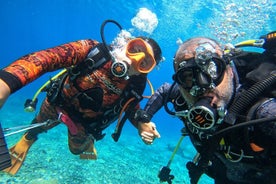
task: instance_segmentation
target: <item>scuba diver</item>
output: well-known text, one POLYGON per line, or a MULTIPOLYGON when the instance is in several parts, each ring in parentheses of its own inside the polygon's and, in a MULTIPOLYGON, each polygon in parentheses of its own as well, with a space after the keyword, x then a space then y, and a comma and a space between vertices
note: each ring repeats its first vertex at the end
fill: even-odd
MULTIPOLYGON (((68 142, 71 153, 79 155, 81 159, 97 159, 97 154, 94 145, 94 141, 99 141, 106 135, 102 132, 117 119, 118 123, 115 131, 112 135, 114 141, 118 141, 124 122, 128 119, 136 128, 138 125, 134 118, 135 112, 140 107, 139 103, 143 98, 143 94, 147 81, 147 75, 162 59, 162 53, 160 48, 156 41, 151 38, 141 36, 139 37, 127 37, 123 43, 107 45, 104 36, 104 28, 107 23, 113 23, 117 25, 122 32, 122 28, 115 20, 107 20, 102 24, 101 31, 101 35, 103 43, 89 39, 77 41, 29 54, 20 58, 0 71, 0 104, 3 105, 8 96, 41 76, 42 74, 64 68, 61 72, 47 82, 41 90, 47 92, 46 97, 42 104, 39 112, 32 122, 32 125, 38 125, 27 131, 17 144, 10 148, 11 166, 5 169, 4 171, 14 175, 20 168, 32 144, 38 139, 38 135, 56 126, 62 122, 68 126, 68 142)), ((37 97, 30 100, 26 100, 25 107, 25 111, 34 111, 37 101, 37 97)), ((138 127, 154 127, 154 124, 148 123, 138 127)), ((159 136, 158 131, 155 135, 159 136)))
MULTIPOLYGON (((170 115, 176 116, 183 121, 184 127, 181 131, 182 137, 189 136, 191 141, 197 152, 193 160, 186 164, 192 184, 197 183, 203 173, 214 179, 215 183, 222 184, 235 183, 264 183, 269 184, 276 183, 276 84, 276 32, 272 32, 255 40, 247 40, 236 45, 226 44, 224 48, 215 40, 205 37, 196 37, 183 42, 179 47, 175 55, 173 62, 174 67, 173 84, 165 83, 152 95, 145 106, 144 110, 140 110, 138 120, 142 122, 150 122, 154 114, 163 106, 170 115), (245 51, 239 47, 245 46, 261 47, 266 50, 262 53, 245 51), (168 103, 173 104, 168 107, 168 103)), ((161 182, 171 183, 174 176, 170 174, 170 161, 167 166, 160 169, 158 176, 161 182)), ((147 144, 152 143, 155 137, 153 133, 147 132, 142 139, 147 144)))

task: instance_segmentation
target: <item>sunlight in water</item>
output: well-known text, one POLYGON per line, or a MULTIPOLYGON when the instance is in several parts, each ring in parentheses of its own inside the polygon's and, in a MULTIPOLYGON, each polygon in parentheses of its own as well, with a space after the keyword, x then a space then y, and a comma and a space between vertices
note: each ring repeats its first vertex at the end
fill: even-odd
POLYGON ((275 27, 275 16, 276 5, 274 0, 248 0, 240 1, 236 0, 222 1, 216 0, 196 1, 186 0, 188 1, 176 0, 172 3, 167 0, 163 0, 159 5, 163 11, 156 15, 158 15, 159 24, 157 30, 161 37, 171 40, 174 36, 175 40, 179 37, 184 40, 194 36, 202 35, 214 38, 224 43, 232 42, 236 43, 245 40, 243 39, 257 38, 261 33, 273 30, 275 27), (267 24, 271 19, 274 19, 273 23, 267 24), (159 33, 158 30, 163 30, 159 33))

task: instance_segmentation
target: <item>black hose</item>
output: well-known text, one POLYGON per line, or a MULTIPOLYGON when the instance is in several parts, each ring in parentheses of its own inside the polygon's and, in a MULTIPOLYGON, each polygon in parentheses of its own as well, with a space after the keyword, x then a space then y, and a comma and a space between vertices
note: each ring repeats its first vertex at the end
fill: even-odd
POLYGON ((174 116, 176 113, 170 110, 169 109, 167 103, 168 105, 169 97, 173 89, 176 84, 176 82, 174 82, 170 88, 167 95, 166 96, 164 103, 164 108, 167 113, 174 116))
POLYGON ((109 20, 106 20, 102 23, 100 32, 102 41, 107 50, 109 50, 108 45, 107 47, 106 41, 104 35, 104 29, 106 24, 109 23, 113 23, 118 26, 120 30, 122 30, 122 26, 117 22, 113 20, 107 19, 109 20))
POLYGON ((264 118, 252 120, 245 122, 235 125, 232 126, 221 130, 213 134, 212 136, 217 136, 233 130, 235 129, 249 126, 262 123, 267 122, 269 122, 276 121, 276 116, 272 117, 264 118))
MULTIPOLYGON (((258 82, 255 84, 249 89, 243 93, 241 95, 237 101, 229 108, 229 113, 230 115, 234 115, 242 113, 247 107, 253 104, 253 103, 256 99, 256 97, 260 96, 266 90, 276 82, 276 76, 275 74, 271 74, 269 77, 263 80, 258 82)), ((230 124, 234 124, 234 122, 230 122, 230 124)))

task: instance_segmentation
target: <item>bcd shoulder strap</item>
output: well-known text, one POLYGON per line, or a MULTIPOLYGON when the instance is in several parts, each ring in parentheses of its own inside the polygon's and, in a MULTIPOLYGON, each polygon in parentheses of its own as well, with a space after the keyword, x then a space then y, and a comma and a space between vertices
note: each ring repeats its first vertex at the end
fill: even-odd
POLYGON ((255 83, 265 79, 266 78, 274 71, 276 71, 276 58, 274 58, 264 53, 242 51, 235 53, 236 52, 231 53, 232 55, 232 60, 233 60, 236 67, 239 75, 240 81, 244 86, 244 84, 248 85, 252 85, 255 83))
POLYGON ((79 64, 68 69, 68 72, 71 80, 77 79, 75 78, 80 75, 84 75, 100 67, 108 61, 112 60, 108 50, 106 48, 103 43, 99 43, 91 49, 91 50, 88 54, 85 60, 80 63, 79 64))

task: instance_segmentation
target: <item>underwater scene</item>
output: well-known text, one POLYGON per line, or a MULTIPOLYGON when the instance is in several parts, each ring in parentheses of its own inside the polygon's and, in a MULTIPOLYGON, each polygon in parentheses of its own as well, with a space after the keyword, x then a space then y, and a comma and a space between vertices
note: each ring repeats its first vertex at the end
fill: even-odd
MULTIPOLYGON (((91 39, 102 42, 102 35, 106 42, 110 44, 115 40, 119 31, 118 26, 111 24, 106 25, 103 34, 101 34, 102 23, 106 20, 114 20, 119 23, 122 29, 133 36, 147 36, 156 40, 160 45, 164 59, 148 76, 154 90, 165 82, 172 83, 173 67, 173 59, 179 44, 190 38, 198 36, 206 36, 215 39, 224 44, 228 43, 235 44, 245 40, 257 39, 262 35, 275 30, 276 26, 276 0, 231 0, 227 1, 213 0, 139 0, 135 1, 115 0, 104 0, 100 1, 86 0, 45 0, 41 1, 29 0, 6 0, 0 2, 0 49, 1 69, 24 55, 74 41, 85 39, 91 39)), ((84 160, 70 152, 68 146, 68 130, 65 124, 61 124, 40 135, 29 151, 25 161, 19 171, 14 176, 2 171, 0 171, 0 184, 125 184, 129 183, 138 184, 154 184, 161 183, 158 174, 161 168, 169 164, 173 177, 172 184, 190 184, 189 174, 185 164, 194 158, 196 151, 187 136, 182 141, 181 130, 184 124, 177 118, 170 115, 162 108, 155 115, 152 120, 156 125, 161 137, 155 140, 152 145, 145 145, 140 137, 136 128, 126 121, 119 140, 115 142, 111 135, 116 130, 117 121, 104 130, 105 138, 94 143, 98 156, 97 160, 84 160)), ((38 112, 40 105, 46 95, 43 91, 38 96, 38 104, 35 112, 24 112, 24 105, 27 99, 32 99, 39 89, 52 77, 60 71, 46 73, 38 79, 11 95, 0 111, 0 122, 4 132, 6 143, 9 148, 19 141, 25 131, 21 131, 28 127, 38 112), (15 129, 20 131, 10 135, 4 131, 15 129)), ((203 184, 211 184, 215 182, 206 175, 202 175, 198 183, 203 184)), ((151 95, 151 89, 148 84, 144 92, 145 97, 151 95)), ((145 106, 147 99, 142 99, 141 108, 145 106)), ((254 51, 263 52, 261 48, 254 48, 254 51)))

